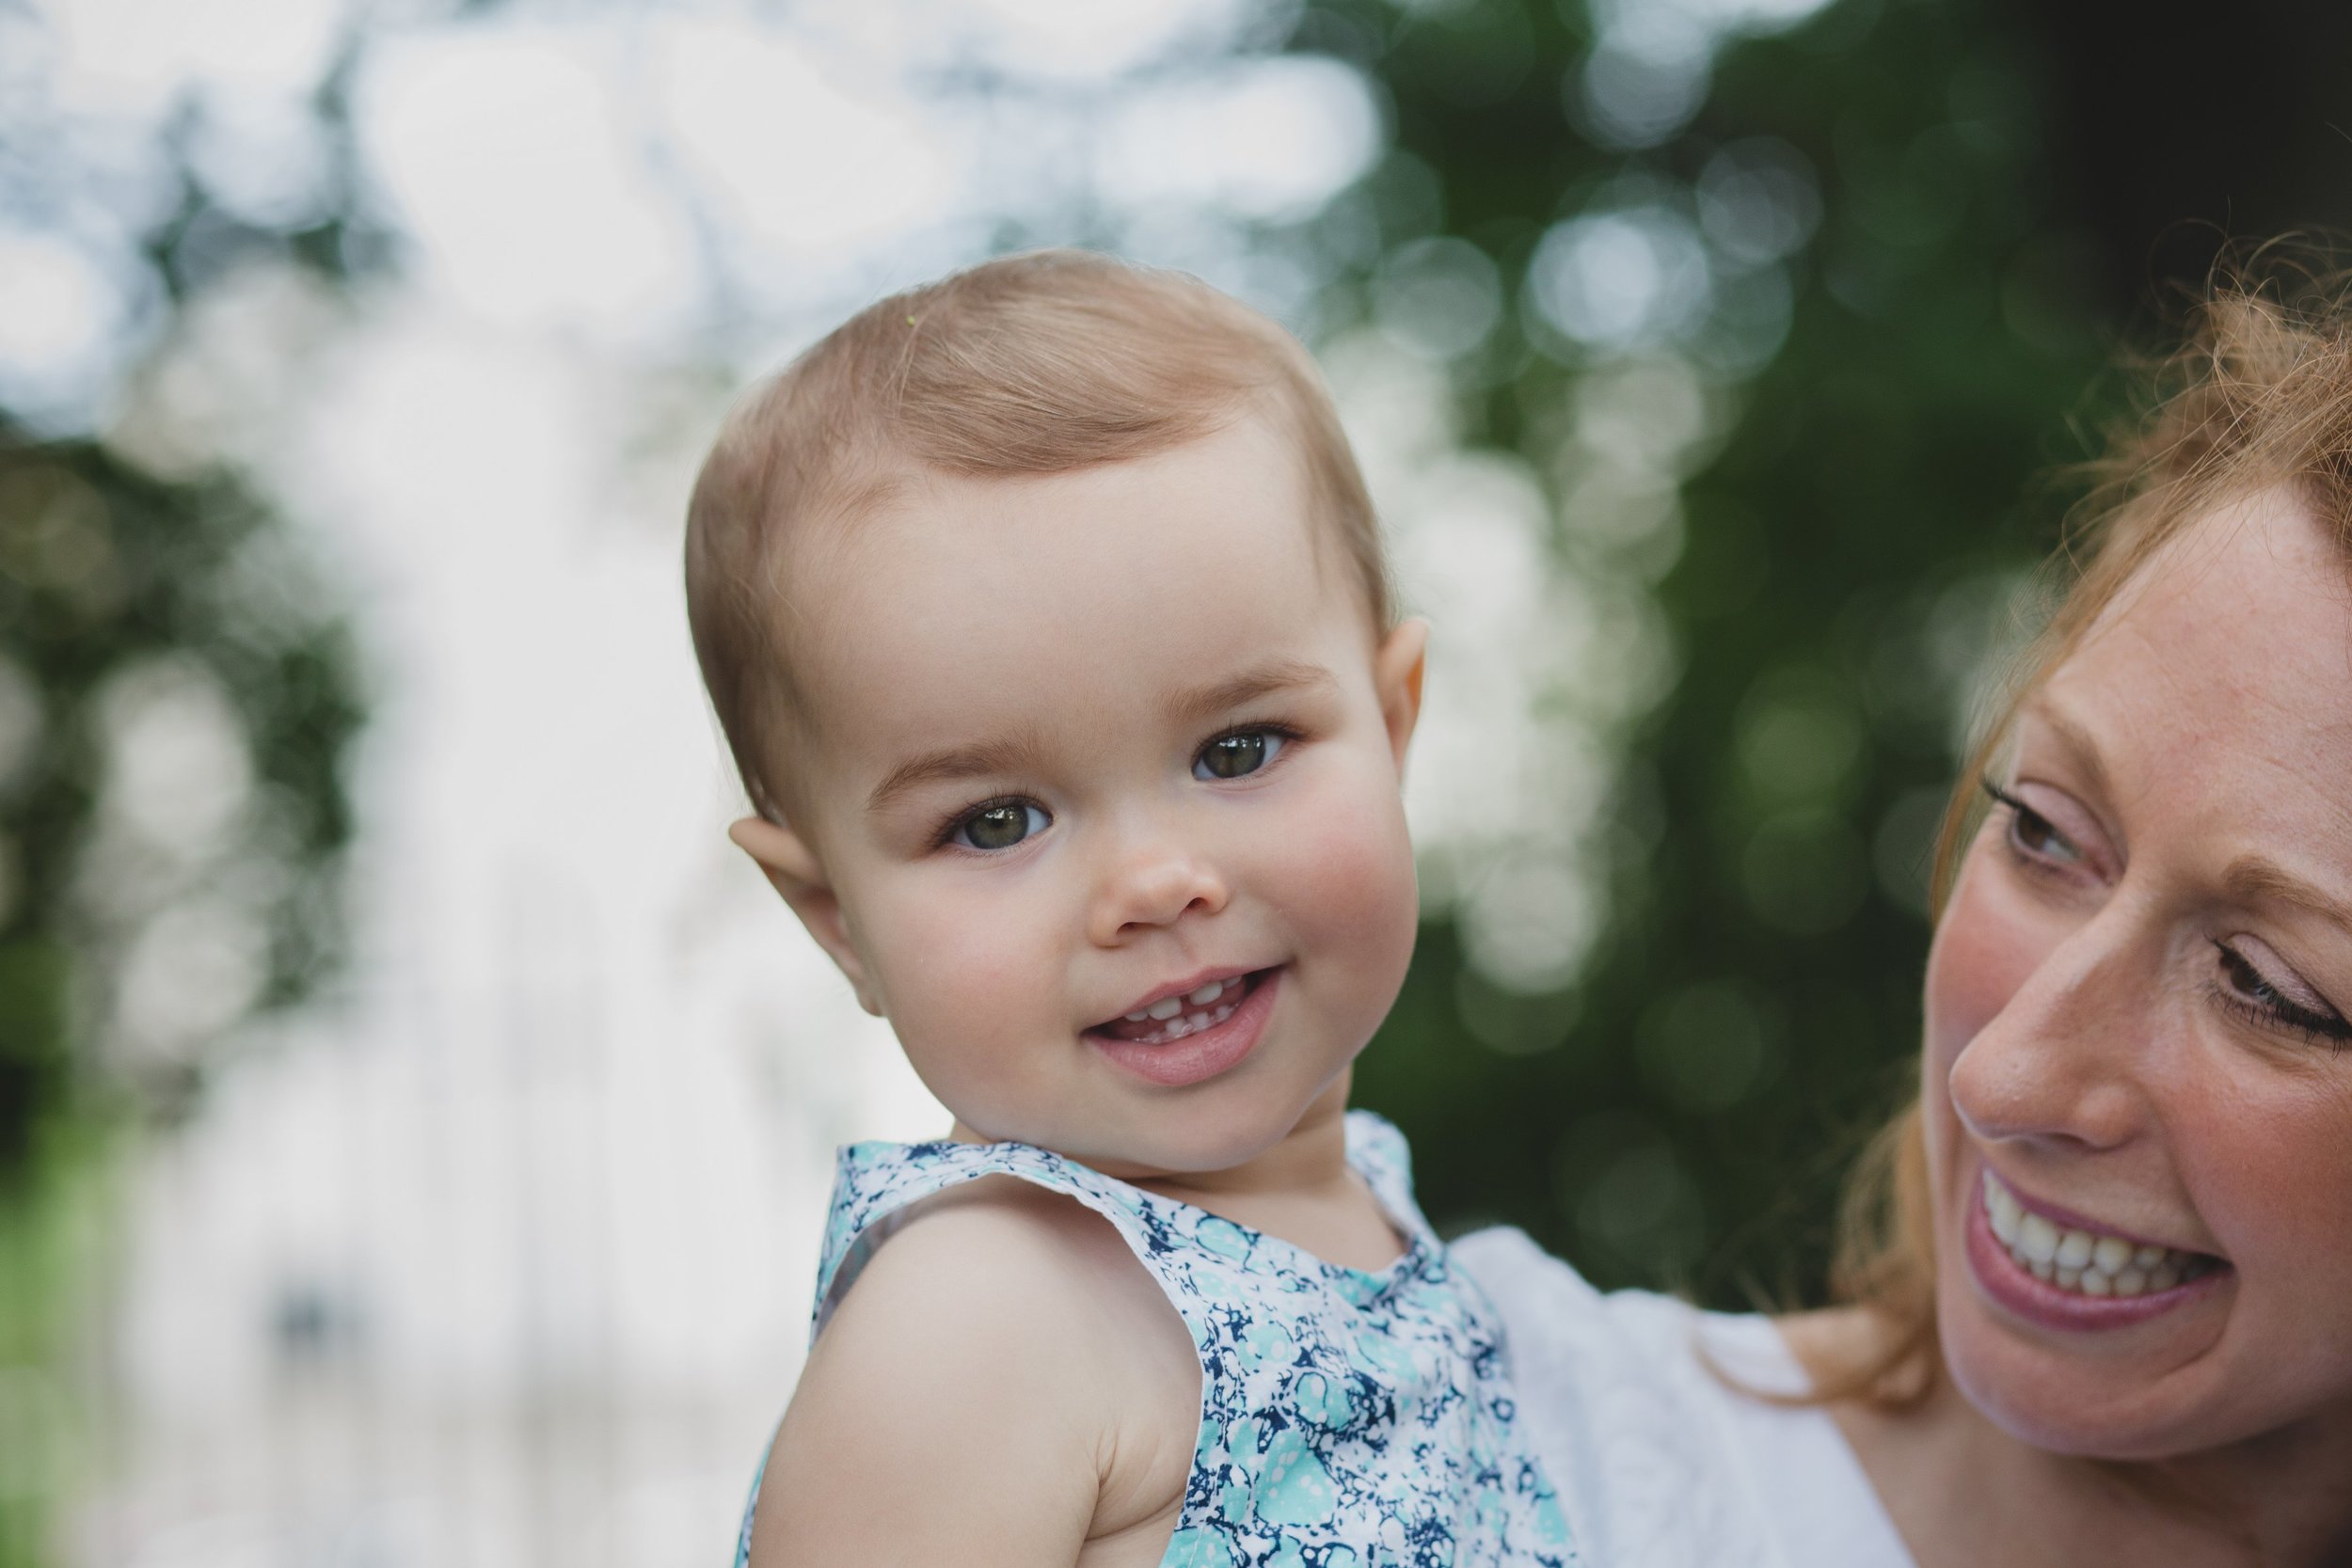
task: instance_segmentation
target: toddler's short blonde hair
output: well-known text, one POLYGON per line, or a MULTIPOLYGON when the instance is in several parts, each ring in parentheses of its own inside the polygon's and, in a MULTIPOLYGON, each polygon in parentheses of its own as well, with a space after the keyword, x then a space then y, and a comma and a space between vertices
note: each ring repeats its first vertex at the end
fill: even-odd
POLYGON ((700 668, 755 810, 781 821, 789 781, 777 771, 782 730, 799 706, 790 651, 788 541, 814 525, 848 523, 925 470, 970 478, 1044 475, 1152 455, 1213 433, 1254 409, 1273 417, 1300 451, 1312 509, 1360 579, 1375 634, 1389 628, 1391 598, 1375 513, 1334 407, 1311 356, 1279 325, 1195 278, 1077 250, 1046 250, 1000 259, 883 300, 859 313, 738 403, 704 463, 690 502, 686 548, 687 608, 700 668))

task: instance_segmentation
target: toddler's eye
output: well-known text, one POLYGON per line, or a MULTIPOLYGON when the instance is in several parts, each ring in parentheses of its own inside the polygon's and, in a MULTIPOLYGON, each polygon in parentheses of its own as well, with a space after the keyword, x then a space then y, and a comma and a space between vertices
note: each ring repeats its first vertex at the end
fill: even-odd
POLYGON ((979 850, 998 850, 1011 847, 1035 833, 1043 831, 1051 819, 1042 809, 1031 803, 1020 801, 996 801, 980 807, 959 820, 950 837, 951 842, 979 850))
POLYGON ((1210 741, 1194 761, 1194 777, 1205 780, 1239 778, 1258 770, 1272 760, 1285 743, 1285 736, 1268 730, 1250 730, 1223 735, 1210 741))

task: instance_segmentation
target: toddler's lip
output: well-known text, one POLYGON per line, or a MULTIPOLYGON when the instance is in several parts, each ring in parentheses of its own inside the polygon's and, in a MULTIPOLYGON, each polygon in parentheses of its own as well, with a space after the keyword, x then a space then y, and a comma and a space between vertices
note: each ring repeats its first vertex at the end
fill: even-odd
POLYGON ((1108 1030, 1124 1022, 1141 1022, 1151 1017, 1154 1007, 1160 1008, 1164 1016, 1172 1017, 1184 1011, 1187 1006, 1214 1006, 1218 996, 1199 994, 1213 987, 1221 987, 1263 972, 1263 966, 1226 966, 1201 970, 1188 976, 1165 984, 1141 997, 1119 1014, 1091 1025, 1089 1030, 1108 1030), (1167 1005, 1172 1002, 1178 1005, 1171 1008, 1167 1005))
POLYGON ((1148 1085, 1174 1090, 1217 1079, 1247 1059, 1258 1047, 1276 1004, 1283 970, 1278 965, 1225 982, 1217 1000, 1193 1014, 1133 1022, 1124 1018, 1085 1032, 1084 1041, 1111 1063, 1148 1085))

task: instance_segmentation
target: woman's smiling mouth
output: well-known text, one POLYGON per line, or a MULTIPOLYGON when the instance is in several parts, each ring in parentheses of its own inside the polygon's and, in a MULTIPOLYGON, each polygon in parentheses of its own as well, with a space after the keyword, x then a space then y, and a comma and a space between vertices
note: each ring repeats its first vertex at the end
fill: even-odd
POLYGON ((2142 1322, 2202 1295, 2232 1271, 2227 1261, 2208 1254, 2161 1245, 2079 1225, 2029 1206, 1986 1167, 1968 1219, 1967 1254, 1979 1284, 2002 1306, 2039 1323, 2066 1328, 2114 1327, 2142 1322))

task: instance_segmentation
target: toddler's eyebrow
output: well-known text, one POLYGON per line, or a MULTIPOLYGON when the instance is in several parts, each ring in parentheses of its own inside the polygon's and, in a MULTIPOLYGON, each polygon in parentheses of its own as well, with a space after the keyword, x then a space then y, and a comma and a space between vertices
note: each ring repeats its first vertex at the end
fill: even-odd
POLYGON ((1182 721, 1206 723, 1239 706, 1272 694, 1337 686, 1333 675, 1320 665, 1295 659, 1277 659, 1175 697, 1169 710, 1182 721))
POLYGON ((1022 772, 1038 754, 1039 747, 1025 739, 984 741, 919 755, 898 765, 869 794, 866 809, 870 813, 882 812, 900 796, 921 785, 984 776, 1001 776, 1022 772))

